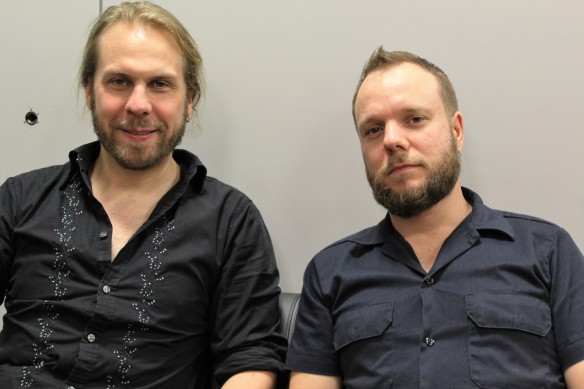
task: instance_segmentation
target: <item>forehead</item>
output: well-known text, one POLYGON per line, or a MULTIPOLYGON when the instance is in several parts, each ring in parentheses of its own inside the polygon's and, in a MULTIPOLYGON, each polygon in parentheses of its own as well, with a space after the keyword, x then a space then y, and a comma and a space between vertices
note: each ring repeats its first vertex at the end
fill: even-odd
POLYGON ((412 63, 405 62, 400 64, 389 67, 376 70, 370 73, 363 82, 356 98, 356 109, 363 100, 374 98, 391 97, 395 99, 400 99, 412 98, 428 100, 440 99, 440 91, 438 81, 434 75, 420 66, 412 63))
POLYGON ((98 43, 98 68, 105 66, 113 66, 138 65, 142 68, 153 67, 174 67, 179 66, 182 71, 183 59, 182 53, 175 39, 167 31, 145 24, 121 21, 115 23, 104 32, 98 43))

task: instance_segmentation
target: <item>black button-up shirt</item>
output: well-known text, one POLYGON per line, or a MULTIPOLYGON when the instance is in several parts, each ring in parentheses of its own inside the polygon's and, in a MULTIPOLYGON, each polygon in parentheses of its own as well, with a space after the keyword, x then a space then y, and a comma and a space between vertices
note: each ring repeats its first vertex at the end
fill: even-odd
POLYGON ((38 170, 8 179, 0 189, 0 299, 5 298, 6 313, 0 339, 0 388, 208 388, 214 370, 219 382, 243 370, 281 370, 286 340, 278 334, 278 274, 270 239, 258 210, 248 198, 236 190, 206 175, 206 169, 194 155, 177 149, 173 156, 181 167, 181 179, 161 200, 146 223, 138 230, 112 262, 111 257, 112 226, 104 209, 92 195, 88 171, 99 152, 99 144, 94 143, 72 151, 68 164, 38 170))
POLYGON ((444 243, 432 269, 427 274, 421 267, 411 247, 394 229, 388 217, 376 226, 339 241, 317 254, 306 270, 296 327, 287 357, 286 369, 342 377, 344 388, 422 388, 426 389, 493 388, 531 389, 536 388, 564 388, 563 370, 584 358, 584 258, 569 235, 556 225, 531 217, 492 210, 484 206, 479 196, 463 188, 467 201, 473 205, 473 211, 444 243))

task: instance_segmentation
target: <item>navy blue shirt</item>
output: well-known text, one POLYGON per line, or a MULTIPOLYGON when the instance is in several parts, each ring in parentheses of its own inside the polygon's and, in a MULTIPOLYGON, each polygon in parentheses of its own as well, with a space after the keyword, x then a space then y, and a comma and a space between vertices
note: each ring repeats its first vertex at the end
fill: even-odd
POLYGON ((565 388, 563 370, 584 358, 584 258, 569 235, 558 226, 536 218, 488 209, 476 194, 463 188, 464 196, 474 209, 444 243, 431 270, 427 274, 420 266, 412 247, 395 231, 388 216, 377 225, 334 243, 316 255, 306 270, 296 326, 285 364, 288 370, 343 377, 343 388, 457 388, 565 388))
POLYGON ((183 150, 175 150, 173 157, 181 167, 180 181, 160 200, 150 217, 111 261, 112 226, 104 209, 92 193, 88 173, 99 152, 99 143, 92 143, 72 152, 68 163, 31 172, 9 179, 0 189, 0 301, 4 300, 6 311, 0 339, 0 388, 87 388, 91 389, 158 388, 194 389, 211 387, 212 374, 221 383, 234 374, 246 370, 282 370, 286 341, 278 332, 278 273, 269 234, 255 205, 241 192, 206 175, 206 169, 195 156, 183 150))

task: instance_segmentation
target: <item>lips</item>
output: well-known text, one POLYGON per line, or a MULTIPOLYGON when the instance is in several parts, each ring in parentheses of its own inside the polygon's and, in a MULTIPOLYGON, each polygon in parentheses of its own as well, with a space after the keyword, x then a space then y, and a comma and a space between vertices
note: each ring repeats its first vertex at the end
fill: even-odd
POLYGON ((133 135, 147 135, 153 133, 157 131, 156 129, 122 129, 122 131, 126 132, 133 135))
POLYGON ((399 173, 397 172, 403 171, 410 168, 416 167, 416 165, 410 164, 398 164, 388 169, 388 175, 390 175, 394 173, 399 173))

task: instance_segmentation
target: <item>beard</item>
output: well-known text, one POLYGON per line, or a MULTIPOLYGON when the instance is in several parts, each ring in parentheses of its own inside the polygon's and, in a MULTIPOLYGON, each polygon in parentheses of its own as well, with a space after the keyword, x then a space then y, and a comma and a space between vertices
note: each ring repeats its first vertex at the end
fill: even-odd
POLYGON ((168 131, 168 126, 164 123, 150 120, 143 118, 138 119, 134 118, 128 120, 116 119, 112 120, 110 124, 112 131, 108 132, 104 130, 104 125, 101 119, 96 112, 95 105, 95 100, 92 95, 90 105, 94 130, 102 146, 114 159, 118 164, 124 168, 131 170, 146 170, 155 166, 171 154, 176 147, 180 144, 184 135, 186 127, 186 119, 188 112, 186 104, 184 109, 183 120, 175 131, 168 131), (137 143, 131 143, 125 144, 117 140, 114 135, 116 130, 130 130, 137 127, 149 128, 158 132, 159 139, 157 143, 153 145, 148 145, 137 143))
POLYGON ((381 168, 376 172, 372 172, 367 168, 367 178, 372 189, 375 200, 392 214, 404 218, 411 218, 432 207, 452 192, 460 174, 461 168, 460 154, 458 151, 455 139, 452 135, 450 148, 442 156, 439 162, 434 166, 430 166, 424 161, 415 161, 413 162, 424 167, 428 170, 428 176, 425 183, 417 187, 407 188, 401 192, 397 192, 385 183, 386 177, 396 164, 403 163, 407 160, 407 154, 400 154, 391 158, 387 165, 381 168))

